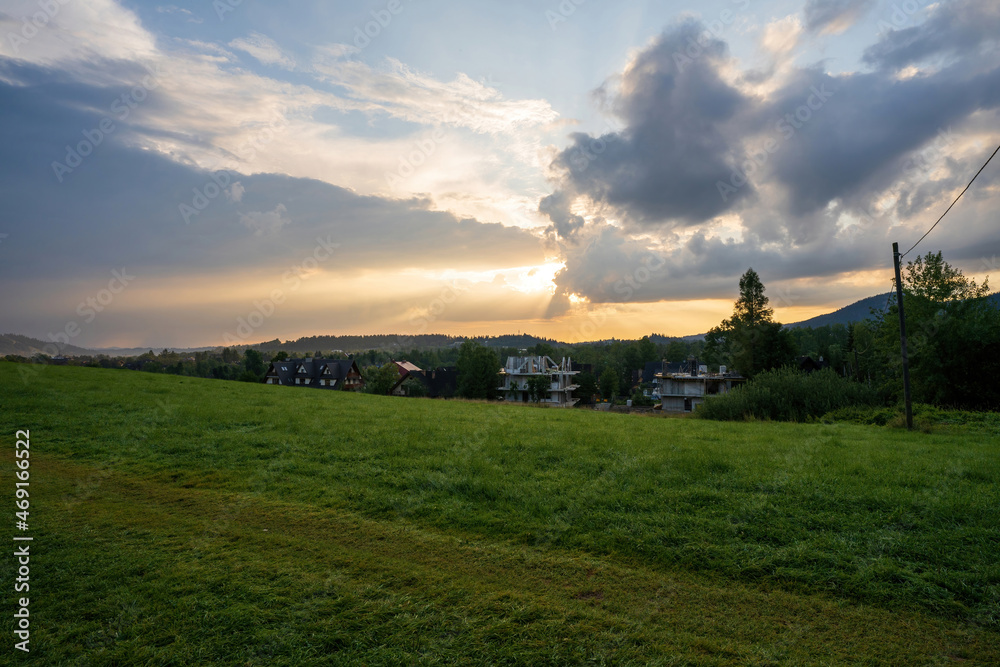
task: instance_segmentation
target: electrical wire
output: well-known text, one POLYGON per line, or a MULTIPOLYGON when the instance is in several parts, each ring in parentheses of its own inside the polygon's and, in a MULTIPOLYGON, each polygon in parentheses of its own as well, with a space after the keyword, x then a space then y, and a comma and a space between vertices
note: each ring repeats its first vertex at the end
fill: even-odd
POLYGON ((941 221, 964 194, 997 153, 1000 149, 1000 144, 962 191, 940 217, 922 237, 908 250, 900 256, 900 260, 910 253, 941 221))
POLYGON ((890 290, 887 295, 887 300, 885 305, 882 310, 882 315, 884 316, 888 309, 890 305, 892 298, 895 294, 895 277, 891 281, 891 285, 890 290))

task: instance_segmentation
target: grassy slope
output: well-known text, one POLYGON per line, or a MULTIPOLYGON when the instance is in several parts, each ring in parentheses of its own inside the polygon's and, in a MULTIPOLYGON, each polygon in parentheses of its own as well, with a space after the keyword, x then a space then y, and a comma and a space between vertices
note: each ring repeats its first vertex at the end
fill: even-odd
MULTIPOLYGON (((997 613, 1000 602, 1000 494, 996 436, 966 433, 925 435, 847 425, 729 424, 464 403, 393 399, 111 371, 48 366, 22 384, 19 367, 0 362, 0 418, 9 470, 14 429, 32 428, 33 520, 37 558, 32 571, 35 660, 81 664, 215 662, 237 664, 292 664, 306 660, 384 664, 420 661, 747 664, 1000 662, 997 613)), ((0 571, 8 582, 13 562, 4 557, 0 571)))

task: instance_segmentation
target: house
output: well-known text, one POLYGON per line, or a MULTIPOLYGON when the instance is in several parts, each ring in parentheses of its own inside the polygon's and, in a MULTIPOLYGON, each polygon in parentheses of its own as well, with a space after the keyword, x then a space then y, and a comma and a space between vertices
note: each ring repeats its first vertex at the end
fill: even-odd
POLYGON ((659 381, 657 375, 658 373, 662 373, 665 365, 663 361, 656 361, 654 362, 645 362, 643 369, 636 369, 632 374, 632 386, 633 390, 642 389, 644 395, 651 396, 656 393, 659 381))
POLYGON ((662 372, 655 374, 657 381, 657 391, 664 411, 687 412, 693 411, 710 396, 727 393, 740 384, 744 383, 746 379, 735 373, 728 372, 725 366, 721 366, 718 373, 709 373, 707 366, 698 364, 697 360, 692 357, 687 362, 669 363, 664 362, 662 372))
MULTIPOLYGON (((453 398, 458 392, 458 369, 453 367, 425 370, 412 371, 398 384, 402 385, 404 379, 411 378, 424 386, 424 398, 453 398)), ((394 395, 405 397, 404 393, 394 395)))
POLYGON ((333 360, 307 358, 303 359, 290 359, 272 362, 269 367, 265 376, 265 383, 286 386, 307 386, 325 389, 352 390, 357 391, 363 388, 364 380, 356 363, 352 360, 333 360))
POLYGON ((430 398, 449 398, 454 397, 457 391, 457 369, 453 367, 428 370, 421 369, 411 362, 403 361, 393 361, 399 373, 399 379, 390 391, 390 395, 401 396, 407 396, 411 394, 403 384, 408 378, 423 385, 423 392, 419 395, 430 398))
POLYGON ((802 356, 798 358, 798 364, 799 370, 809 373, 829 367, 829 363, 825 361, 823 357, 819 356, 818 361, 814 360, 811 356, 802 356))
POLYGON ((563 358, 558 365, 548 356, 529 356, 527 357, 508 357, 505 367, 500 372, 500 385, 498 389, 504 396, 504 400, 514 402, 527 402, 531 399, 527 381, 534 377, 543 377, 548 381, 540 402, 549 406, 571 407, 579 400, 571 395, 580 386, 573 382, 575 375, 580 372, 573 369, 572 359, 563 358))
POLYGON ((415 377, 423 372, 420 368, 408 361, 391 361, 397 367, 398 379, 390 391, 390 395, 400 396, 404 396, 408 395, 406 389, 402 386, 405 380, 409 377, 415 377))
POLYGON ((660 398, 659 389, 663 374, 682 373, 688 371, 688 361, 678 362, 655 361, 645 363, 644 368, 633 371, 632 377, 633 381, 632 386, 633 390, 642 388, 643 394, 656 400, 660 398))
POLYGON ((432 370, 423 370, 420 375, 415 376, 417 380, 424 384, 427 392, 426 396, 430 398, 452 398, 457 394, 458 384, 458 372, 456 367, 442 367, 432 370))

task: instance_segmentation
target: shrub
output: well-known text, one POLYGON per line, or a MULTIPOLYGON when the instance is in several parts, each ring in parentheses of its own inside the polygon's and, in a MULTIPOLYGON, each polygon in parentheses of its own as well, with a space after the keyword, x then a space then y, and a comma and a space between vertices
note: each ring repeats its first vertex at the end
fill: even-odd
POLYGON ((780 421, 805 421, 822 416, 832 411, 853 406, 874 406, 878 404, 877 392, 867 386, 841 377, 829 368, 808 374, 787 367, 780 369, 763 372, 747 383, 726 394, 708 399, 697 411, 699 417, 717 420, 732 420, 766 419, 780 421))
MULTIPOLYGON (((926 431, 932 427, 946 427, 951 430, 961 430, 994 433, 1000 433, 1000 414, 993 412, 980 412, 946 409, 926 404, 916 403, 912 405, 915 428, 926 431)), ((832 411, 821 418, 825 422, 843 422, 867 425, 886 426, 900 428, 905 427, 905 414, 903 405, 899 404, 891 407, 848 407, 832 411)))
POLYGON ((650 396, 646 396, 641 390, 636 390, 631 397, 633 407, 651 407, 656 403, 650 396))
POLYGON ((849 406, 832 411, 822 416, 822 421, 829 423, 834 422, 843 422, 866 425, 884 426, 895 419, 898 415, 903 413, 903 406, 890 407, 849 406))

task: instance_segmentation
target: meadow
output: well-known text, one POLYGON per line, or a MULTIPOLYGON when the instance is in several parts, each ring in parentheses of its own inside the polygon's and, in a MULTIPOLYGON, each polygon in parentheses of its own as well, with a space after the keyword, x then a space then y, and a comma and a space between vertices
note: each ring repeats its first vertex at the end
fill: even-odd
MULTIPOLYGON (((31 655, 15 655, 11 663, 86 665, 502 664, 825 665, 1000 664, 1000 436, 995 425, 919 432, 850 423, 713 422, 469 402, 406 399, 78 367, 29 367, 1 362, 0 419, 10 504, 8 539, 14 532, 14 432, 31 430, 31 655)), ((16 564, 9 555, 0 559, 3 581, 12 581, 16 564)), ((6 608, 18 597, 8 588, 6 608)))

